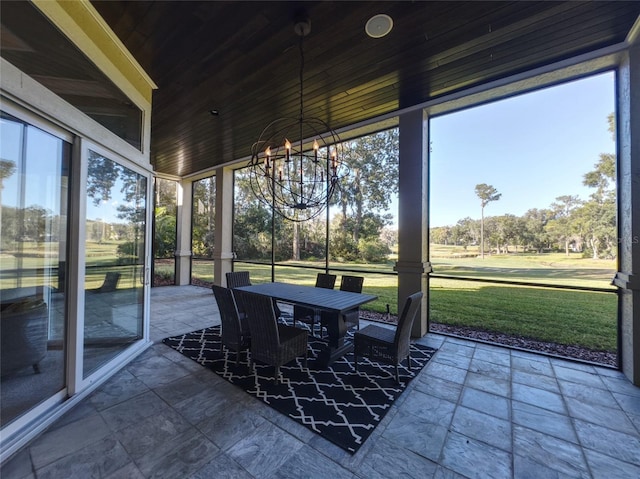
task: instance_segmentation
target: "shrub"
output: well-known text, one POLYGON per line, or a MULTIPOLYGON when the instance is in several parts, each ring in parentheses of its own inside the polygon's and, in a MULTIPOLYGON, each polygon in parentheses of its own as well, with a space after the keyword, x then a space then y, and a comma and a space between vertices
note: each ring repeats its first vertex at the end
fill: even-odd
POLYGON ((391 252, 387 245, 378 239, 368 239, 366 240, 360 239, 358 246, 360 257, 365 261, 369 263, 379 263, 386 262, 388 256, 391 252))

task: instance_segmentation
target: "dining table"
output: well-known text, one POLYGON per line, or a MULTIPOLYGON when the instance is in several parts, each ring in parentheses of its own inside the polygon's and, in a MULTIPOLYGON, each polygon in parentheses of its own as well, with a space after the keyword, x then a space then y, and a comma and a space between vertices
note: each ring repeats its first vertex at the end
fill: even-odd
POLYGON ((327 340, 324 346, 320 350, 316 359, 320 364, 328 365, 353 350, 353 343, 345 341, 347 330, 346 324, 342 317, 342 313, 355 309, 366 303, 378 298, 374 295, 337 290, 280 282, 269 282, 239 287, 235 289, 270 297, 277 301, 285 303, 298 305, 313 309, 328 312, 322 316, 326 317, 327 340))

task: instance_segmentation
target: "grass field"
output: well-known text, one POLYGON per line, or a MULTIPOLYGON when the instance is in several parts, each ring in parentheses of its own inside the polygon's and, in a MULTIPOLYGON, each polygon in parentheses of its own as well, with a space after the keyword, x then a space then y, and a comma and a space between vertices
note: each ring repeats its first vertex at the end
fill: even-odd
MULTIPOLYGON (((578 345, 592 349, 615 351, 617 330, 617 296, 610 293, 548 289, 467 281, 461 278, 494 279, 544 284, 613 289, 610 283, 616 268, 615 261, 601 261, 582 258, 578 253, 568 257, 561 253, 492 255, 480 260, 472 251, 449 246, 431 245, 432 262, 435 274, 457 277, 461 279, 431 277, 429 293, 431 321, 458 326, 466 326, 564 344, 578 345)), ((387 303, 392 313, 397 313, 397 276, 383 273, 393 272, 394 262, 382 264, 346 264, 332 263, 332 267, 362 271, 365 277, 364 292, 379 296, 377 301, 364 305, 363 309, 385 313, 387 303)), ((87 276, 86 287, 99 287, 106 271, 117 267, 116 243, 87 243, 87 276)), ((18 267, 34 271, 55 260, 44 251, 35 247, 22 252, 21 259, 5 252, 0 257, 0 266, 5 272, 18 267)), ((313 285, 318 270, 296 267, 309 266, 324 267, 324 262, 290 262, 276 268, 276 281, 313 285)), ((253 282, 271 281, 271 267, 237 262, 235 269, 250 271, 253 282)), ((192 276, 206 282, 213 282, 213 261, 194 261, 192 265, 192 276)), ((130 288, 137 279, 137 273, 132 269, 130 274, 124 274, 118 288, 130 288)), ((3 288, 14 287, 11 278, 3 275, 0 284, 3 288)), ((37 283, 35 273, 32 278, 24 277, 23 286, 37 283)), ((338 275, 355 273, 332 271, 338 275)), ((169 264, 167 274, 171 273, 169 264)))
MULTIPOLYGON (((615 262, 585 259, 577 255, 566 256, 558 253, 528 255, 520 254, 486 256, 484 260, 474 257, 452 258, 433 258, 434 273, 460 277, 460 279, 431 278, 429 291, 430 309, 430 321, 438 323, 476 328, 562 344, 575 345, 596 350, 615 351, 617 347, 617 296, 611 293, 549 289, 468 281, 461 278, 493 279, 544 284, 608 289, 615 292, 610 283, 615 270, 615 262)), ((388 303, 393 314, 397 311, 397 276, 365 272, 364 292, 377 295, 379 299, 362 307, 367 310, 385 312, 388 303)), ((314 284, 316 271, 294 267, 293 262, 276 268, 276 280, 310 285, 314 284)), ((271 281, 271 269, 267 266, 237 263, 236 270, 249 270, 254 282, 271 281)), ((392 271, 393 263, 382 265, 333 265, 357 269, 369 269, 377 272, 392 271)), ((294 264, 309 266, 311 263, 297 262, 294 264)))
POLYGON ((482 283, 438 278, 430 280, 430 319, 434 322, 456 326, 464 326, 562 344, 577 345, 596 350, 615 351, 617 347, 617 295, 610 293, 547 289, 482 283))

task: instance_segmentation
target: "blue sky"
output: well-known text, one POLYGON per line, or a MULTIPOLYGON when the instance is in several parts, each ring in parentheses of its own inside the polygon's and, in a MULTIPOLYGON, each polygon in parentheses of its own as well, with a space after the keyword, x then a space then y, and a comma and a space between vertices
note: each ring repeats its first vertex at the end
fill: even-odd
POLYGON ((615 144, 608 129, 607 116, 614 111, 614 73, 604 73, 596 76, 458 112, 433 118, 430 125, 432 145, 430 179, 430 226, 451 225, 465 217, 480 219, 480 202, 475 193, 475 184, 486 183, 493 186, 503 195, 499 201, 490 203, 485 209, 485 216, 494 216, 509 213, 520 216, 532 208, 546 208, 560 195, 577 195, 586 200, 591 192, 582 183, 583 175, 592 170, 601 153, 615 153, 615 144))

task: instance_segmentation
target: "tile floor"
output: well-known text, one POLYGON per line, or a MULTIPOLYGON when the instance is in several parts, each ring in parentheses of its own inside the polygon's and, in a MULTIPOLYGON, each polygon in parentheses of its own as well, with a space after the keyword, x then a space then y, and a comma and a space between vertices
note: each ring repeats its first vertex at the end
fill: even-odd
POLYGON ((302 426, 276 412, 160 342, 162 338, 219 322, 213 297, 209 289, 186 286, 152 289, 151 338, 157 342, 8 462, 0 471, 1 478, 225 478, 503 478, 640 478, 640 388, 633 386, 617 371, 430 334, 419 341, 440 349, 396 403, 357 454, 348 454, 302 426))

